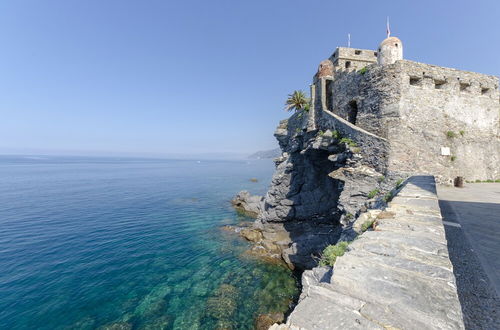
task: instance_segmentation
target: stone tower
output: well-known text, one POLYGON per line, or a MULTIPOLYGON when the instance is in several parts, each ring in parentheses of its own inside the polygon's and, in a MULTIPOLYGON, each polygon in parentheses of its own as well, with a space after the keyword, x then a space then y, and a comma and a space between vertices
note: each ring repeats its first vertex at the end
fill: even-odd
POLYGON ((377 61, 379 65, 383 65, 392 64, 399 60, 403 60, 403 45, 400 39, 396 37, 389 37, 382 41, 378 49, 377 61))

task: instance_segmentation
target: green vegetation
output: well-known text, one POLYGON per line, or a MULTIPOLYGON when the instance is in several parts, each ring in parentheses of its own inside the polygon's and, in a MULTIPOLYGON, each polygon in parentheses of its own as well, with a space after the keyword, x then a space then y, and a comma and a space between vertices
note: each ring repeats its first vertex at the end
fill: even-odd
POLYGON ((387 193, 386 193, 383 198, 384 202, 388 203, 393 199, 394 195, 392 191, 387 193))
POLYGON ((385 176, 381 176, 377 179, 378 183, 383 183, 381 182, 385 181, 385 176))
POLYGON ((454 155, 453 154, 450 158, 450 159, 452 162, 456 160, 456 156, 454 155))
POLYGON ((333 130, 335 131, 332 131, 332 137, 337 140, 341 139, 341 135, 340 132, 336 131, 338 130, 333 130))
POLYGON ((472 183, 500 183, 500 179, 490 179, 486 180, 479 180, 471 181, 467 181, 465 182, 472 183))
POLYGON ((350 147, 357 147, 357 146, 356 142, 349 138, 345 138, 345 137, 340 139, 340 143, 345 143, 350 147))
POLYGON ((374 197, 379 194, 380 190, 379 189, 375 189, 373 190, 368 193, 368 198, 370 198, 370 199, 374 197))
POLYGON ((309 105, 310 101, 309 99, 304 92, 300 90, 296 90, 291 94, 289 94, 285 104, 285 110, 290 111, 298 111, 303 110, 308 111, 309 109, 309 105))
POLYGON ((346 220, 352 220, 354 217, 354 215, 350 213, 347 213, 346 216, 346 220))
POLYGON ((344 241, 336 244, 327 246, 323 251, 321 259, 319 263, 320 266, 333 266, 335 263, 337 257, 344 255, 345 252, 349 244, 349 243, 344 241))
POLYGON ((321 130, 318 132, 319 137, 320 136, 323 136, 325 132, 321 130))
POLYGON ((366 66, 364 67, 358 71, 360 74, 364 75, 368 70, 366 66))
POLYGON ((361 229, 362 232, 364 232, 368 230, 368 229, 372 227, 375 222, 374 218, 373 220, 368 220, 362 224, 361 229))
POLYGON ((404 181, 404 179, 400 179, 396 181, 396 189, 400 188, 402 184, 404 181))
POLYGON ((447 138, 455 138, 457 135, 455 132, 451 131, 447 131, 446 134, 447 138))
POLYGON ((464 130, 460 130, 459 133, 462 137, 463 136, 465 135, 465 131, 464 130))

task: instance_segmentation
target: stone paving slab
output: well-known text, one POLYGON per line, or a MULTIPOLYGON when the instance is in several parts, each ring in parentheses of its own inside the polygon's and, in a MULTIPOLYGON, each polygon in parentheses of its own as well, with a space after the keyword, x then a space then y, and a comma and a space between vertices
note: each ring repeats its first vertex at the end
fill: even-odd
POLYGON ((332 271, 328 272, 328 267, 323 267, 304 272, 302 280, 303 290, 299 303, 288 318, 286 325, 275 325, 274 329, 464 329, 461 308, 458 298, 452 264, 449 259, 446 239, 437 198, 434 178, 430 176, 411 177, 380 218, 374 231, 367 231, 349 245, 348 251, 343 256, 338 258, 332 271))

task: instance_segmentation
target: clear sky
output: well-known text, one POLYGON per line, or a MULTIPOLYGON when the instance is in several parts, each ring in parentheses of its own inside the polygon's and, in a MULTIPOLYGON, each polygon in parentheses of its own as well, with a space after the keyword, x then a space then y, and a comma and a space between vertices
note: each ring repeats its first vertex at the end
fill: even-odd
POLYGON ((350 32, 353 47, 373 49, 385 38, 385 20, 390 16, 392 34, 403 39, 405 59, 500 76, 500 1, 432 0, 402 1, 264 0, 197 0, 2 0, 0 7, 0 153, 45 153, 165 155, 177 153, 232 152, 248 153, 278 146, 272 134, 279 120, 288 117, 283 107, 287 94, 296 89, 307 90, 319 62, 329 56, 337 46, 345 46, 350 32))

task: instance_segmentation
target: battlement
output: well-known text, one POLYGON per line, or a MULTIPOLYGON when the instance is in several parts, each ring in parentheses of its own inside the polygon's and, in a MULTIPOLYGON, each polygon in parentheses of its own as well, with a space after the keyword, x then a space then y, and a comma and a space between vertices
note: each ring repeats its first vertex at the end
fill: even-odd
POLYGON ((411 88, 427 90, 429 91, 438 90, 443 96, 446 94, 454 94, 463 97, 468 97, 483 96, 498 100, 500 95, 499 92, 499 81, 498 77, 489 75, 426 64, 412 61, 403 60, 397 62, 397 70, 407 74, 407 83, 411 88))
POLYGON ((329 59, 333 64, 335 70, 349 71, 353 71, 358 70, 366 66, 377 62, 377 52, 372 50, 352 48, 342 47, 338 47, 329 59))
MULTIPOLYGON (((390 151, 381 163, 386 164, 386 171, 413 173, 425 173, 436 175, 439 181, 447 181, 457 176, 462 176, 472 180, 496 179, 500 177, 500 138, 500 102, 499 79, 495 76, 426 64, 402 59, 403 45, 400 39, 391 37, 384 40, 379 47, 380 52, 362 49, 338 47, 329 59, 322 61, 311 85, 312 108, 309 114, 309 128, 323 130, 344 128, 338 121, 332 122, 332 114, 362 130, 387 141, 390 151)), ((359 135, 352 130, 345 130, 352 139, 359 139, 359 135)), ((373 159, 374 155, 367 150, 364 155, 365 159, 373 159)))

